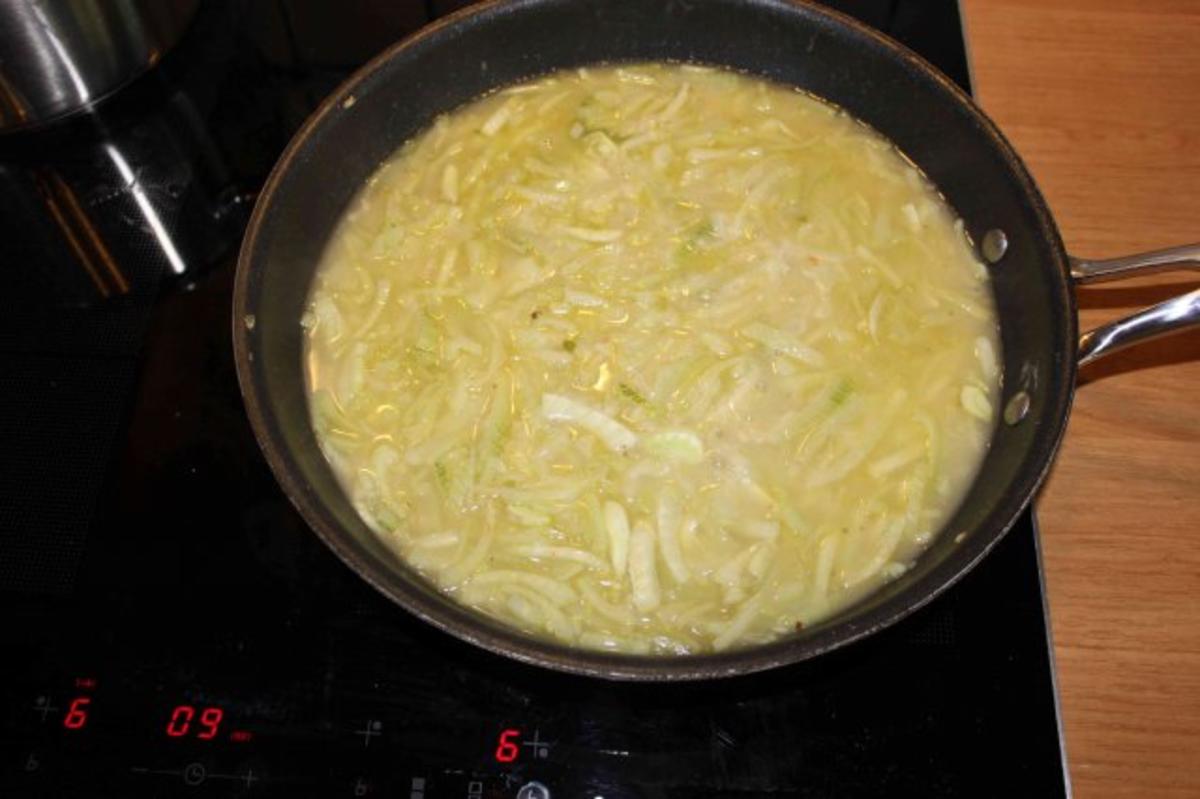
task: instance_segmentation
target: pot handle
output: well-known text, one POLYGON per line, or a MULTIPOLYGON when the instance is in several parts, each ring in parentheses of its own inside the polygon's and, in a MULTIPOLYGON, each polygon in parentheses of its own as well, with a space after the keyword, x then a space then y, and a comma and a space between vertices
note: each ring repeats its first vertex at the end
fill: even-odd
MULTIPOLYGON (((1082 334, 1079 340, 1077 360, 1080 368, 1098 359, 1133 345, 1174 332, 1200 327, 1200 288, 1129 316, 1101 326, 1082 334)), ((1109 281, 1131 276, 1178 270, 1200 270, 1200 243, 1104 260, 1087 260, 1070 257, 1071 278, 1079 285, 1109 281)))

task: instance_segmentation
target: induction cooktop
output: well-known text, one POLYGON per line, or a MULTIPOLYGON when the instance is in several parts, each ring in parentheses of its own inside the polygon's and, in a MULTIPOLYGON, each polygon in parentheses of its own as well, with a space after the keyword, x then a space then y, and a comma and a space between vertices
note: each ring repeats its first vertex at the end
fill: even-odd
MULTIPOLYGON (((683 685, 614 684, 534 669, 469 647, 415 620, 364 584, 311 534, 278 488, 256 446, 238 394, 230 343, 230 295, 237 247, 256 191, 291 134, 328 91, 380 48, 460 3, 209 0, 184 39, 155 69, 90 113, 31 136, 0 138, 0 222, 4 289, 0 294, 0 443, 4 450, 0 496, 0 795, 8 797, 384 797, 406 799, 709 797, 1052 797, 1068 795, 1035 522, 1028 512, 983 564, 939 599, 887 631, 815 661, 743 678, 683 685)), ((908 44, 969 90, 970 79, 958 5, 952 0, 830 2, 908 44)))

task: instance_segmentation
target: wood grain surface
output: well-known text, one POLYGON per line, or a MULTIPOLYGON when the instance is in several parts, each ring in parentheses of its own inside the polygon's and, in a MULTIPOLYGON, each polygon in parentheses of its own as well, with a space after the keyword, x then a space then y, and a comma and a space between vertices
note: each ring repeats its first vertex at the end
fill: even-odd
MULTIPOLYGON (((1068 433, 1050 480, 1038 500, 1070 773, 1077 797, 1200 797, 1200 331, 1158 341, 1098 363, 1083 374, 1068 433)), ((1025 159, 1051 206, 1070 251, 1079 255, 1100 257, 1200 240, 1200 0, 962 0, 979 99, 1025 159)), ((1200 273, 1192 272, 1080 289, 1081 325, 1087 328, 1200 285, 1200 273)))

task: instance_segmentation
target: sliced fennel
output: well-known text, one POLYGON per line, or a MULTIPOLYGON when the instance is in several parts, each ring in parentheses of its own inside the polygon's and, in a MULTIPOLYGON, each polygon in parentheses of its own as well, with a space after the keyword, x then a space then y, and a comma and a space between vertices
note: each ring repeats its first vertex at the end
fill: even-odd
POLYGON ((826 618, 908 569, 954 510, 973 478, 994 424, 1004 364, 988 280, 960 221, 914 166, 871 130, 811 96, 718 69, 645 63, 561 73, 499 91, 447 115, 403 146, 363 188, 326 250, 301 320, 310 414, 320 448, 366 526, 405 563, 456 599, 530 634, 606 651, 676 655, 749 646, 826 618))

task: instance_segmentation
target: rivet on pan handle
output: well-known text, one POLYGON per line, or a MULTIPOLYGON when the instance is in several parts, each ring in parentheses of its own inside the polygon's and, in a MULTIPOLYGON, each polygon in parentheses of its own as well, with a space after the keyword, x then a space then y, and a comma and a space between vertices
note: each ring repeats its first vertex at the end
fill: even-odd
MULTIPOLYGON (((1104 325, 1082 334, 1078 348, 1078 365, 1082 367, 1100 358, 1139 343, 1175 332, 1200 327, 1200 288, 1129 316, 1104 325)), ((1085 260, 1072 257, 1070 264, 1072 279, 1080 285, 1114 280, 1136 275, 1182 270, 1200 270, 1200 243, 1104 260, 1085 260)))

